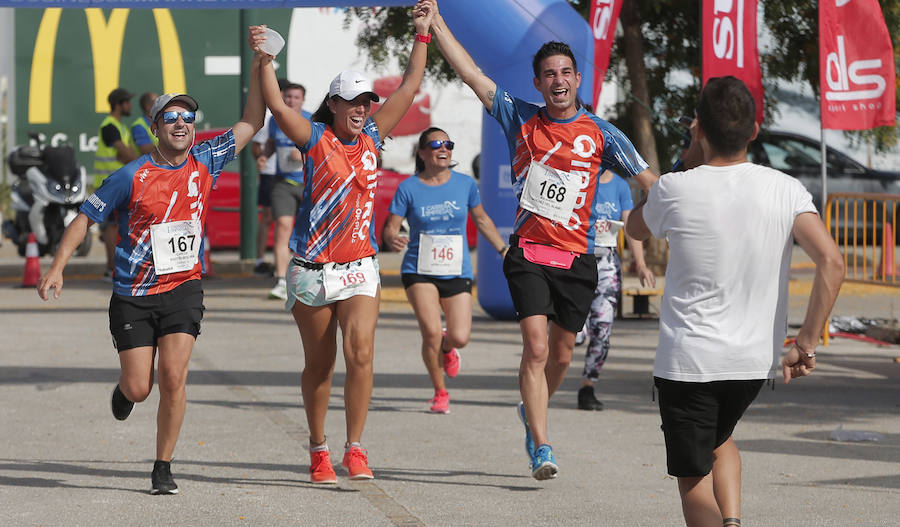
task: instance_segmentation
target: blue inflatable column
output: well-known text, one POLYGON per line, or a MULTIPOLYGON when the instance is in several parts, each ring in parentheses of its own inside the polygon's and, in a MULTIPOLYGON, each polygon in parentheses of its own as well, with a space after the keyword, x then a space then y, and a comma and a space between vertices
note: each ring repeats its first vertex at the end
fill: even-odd
MULTIPOLYGON (((571 45, 583 77, 579 92, 582 100, 590 101, 592 90, 593 41, 588 23, 564 0, 454 0, 441 4, 441 12, 456 37, 472 56, 481 69, 503 89, 519 98, 543 104, 542 96, 533 86, 532 58, 543 43, 553 40, 563 41, 571 45)), ((485 112, 483 116, 480 188, 484 208, 505 238, 512 233, 517 202, 511 186, 509 146, 499 124, 485 112)), ((477 247, 477 272, 478 302, 487 313, 498 319, 515 319, 515 313, 499 255, 483 238, 477 247)))

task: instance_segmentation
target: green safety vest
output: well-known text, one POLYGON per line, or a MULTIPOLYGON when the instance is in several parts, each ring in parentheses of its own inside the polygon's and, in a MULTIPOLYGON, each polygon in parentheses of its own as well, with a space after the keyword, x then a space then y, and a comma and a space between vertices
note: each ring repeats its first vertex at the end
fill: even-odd
MULTIPOLYGON (((147 134, 151 139, 154 145, 158 145, 158 138, 152 133, 151 129, 144 116, 141 116, 132 124, 131 129, 135 127, 139 126, 145 129, 147 134)), ((134 141, 133 135, 130 139, 132 140, 132 145, 137 154, 141 155, 138 145, 134 141)))
MULTIPOLYGON (((99 187, 103 180, 124 165, 117 160, 117 150, 114 146, 105 144, 102 137, 102 131, 98 135, 97 150, 95 155, 94 170, 94 188, 99 187)), ((109 124, 114 125, 118 130, 120 134, 122 142, 127 146, 132 146, 131 136, 129 130, 119 121, 111 115, 107 115, 100 125, 100 131, 109 124)))

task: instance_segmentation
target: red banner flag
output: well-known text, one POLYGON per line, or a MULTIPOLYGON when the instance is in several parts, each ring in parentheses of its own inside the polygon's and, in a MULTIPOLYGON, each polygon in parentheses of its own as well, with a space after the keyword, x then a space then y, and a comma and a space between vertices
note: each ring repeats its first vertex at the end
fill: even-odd
POLYGON ((896 79, 892 43, 879 4, 877 0, 819 0, 820 100, 822 126, 826 129, 851 130, 869 129, 879 126, 891 126, 895 123, 896 111, 896 79))
POLYGON ((596 112, 603 83, 609 64, 611 49, 614 42, 617 23, 623 0, 593 0, 591 7, 590 17, 594 40, 594 78, 592 103, 596 112))
POLYGON ((763 119, 763 90, 757 43, 757 0, 703 0, 702 8, 703 56, 703 85, 711 78, 731 75, 743 81, 753 96, 756 104, 756 122, 761 123, 763 119))

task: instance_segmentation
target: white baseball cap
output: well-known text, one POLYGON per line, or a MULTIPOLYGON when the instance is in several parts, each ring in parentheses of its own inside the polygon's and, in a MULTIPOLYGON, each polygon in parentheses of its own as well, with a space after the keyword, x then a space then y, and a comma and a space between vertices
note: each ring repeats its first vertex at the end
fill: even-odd
POLYGON ((331 83, 328 96, 330 98, 336 95, 345 100, 351 101, 360 95, 365 93, 369 94, 372 101, 379 102, 380 98, 374 91, 372 82, 361 73, 356 71, 349 70, 345 70, 335 77, 331 83))

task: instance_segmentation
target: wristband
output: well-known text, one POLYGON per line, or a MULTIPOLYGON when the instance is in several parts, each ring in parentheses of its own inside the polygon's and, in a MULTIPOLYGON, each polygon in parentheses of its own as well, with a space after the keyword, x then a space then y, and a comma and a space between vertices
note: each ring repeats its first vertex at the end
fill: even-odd
POLYGON ((806 349, 799 345, 795 340, 794 344, 798 349, 801 353, 805 354, 807 358, 812 359, 816 359, 816 354, 814 350, 811 354, 806 349))
POLYGON ((415 40, 419 42, 422 42, 427 44, 431 42, 432 36, 430 33, 426 35, 416 34, 415 36, 415 40))
POLYGON ((500 249, 498 250, 498 254, 502 255, 504 251, 508 250, 510 246, 509 245, 505 245, 500 249))

